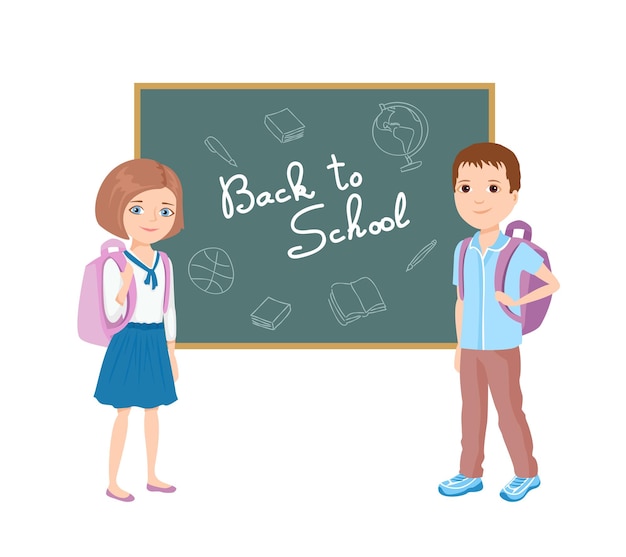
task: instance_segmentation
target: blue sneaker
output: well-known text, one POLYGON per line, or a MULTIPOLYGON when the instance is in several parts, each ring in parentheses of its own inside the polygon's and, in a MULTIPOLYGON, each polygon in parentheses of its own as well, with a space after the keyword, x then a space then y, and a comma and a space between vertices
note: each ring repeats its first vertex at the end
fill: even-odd
POLYGON ((470 492, 476 492, 482 490, 483 486, 481 478, 473 478, 467 477, 462 474, 459 474, 449 480, 446 480, 440 483, 438 489, 439 493, 445 496, 460 496, 470 492))
POLYGON ((504 500, 512 502, 518 501, 525 497, 526 494, 531 490, 537 488, 540 484, 540 480, 539 476, 536 476, 528 478, 515 477, 501 490, 500 495, 504 500))

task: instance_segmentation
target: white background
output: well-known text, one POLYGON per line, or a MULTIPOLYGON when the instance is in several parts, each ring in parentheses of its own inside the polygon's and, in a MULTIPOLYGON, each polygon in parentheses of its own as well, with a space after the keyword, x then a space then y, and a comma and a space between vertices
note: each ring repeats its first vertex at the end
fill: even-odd
POLYGON ((0 381, 0 552, 4 555, 68 555, 357 556, 549 554, 624 555, 624 493, 624 319, 623 253, 624 165, 623 27, 613 2, 525 2, 508 9, 505 2, 372 3, 316 2, 128 2, 28 2, 2 7, 1 64, 2 315, 2 359, 0 381), (162 409, 158 475, 179 487, 174 495, 147 493, 141 410, 133 410, 119 481, 137 497, 131 505, 106 498, 108 445, 115 412, 92 398, 104 349, 81 343, 76 334, 76 308, 83 267, 109 235, 96 225, 93 206, 97 189, 109 169, 133 156, 134 82, 316 82, 494 82, 496 86, 496 140, 514 149, 522 164, 522 189, 515 215, 532 223, 536 241, 546 248, 562 286, 541 329, 526 338, 522 347, 524 406, 533 434, 543 485, 518 504, 505 503, 497 494, 514 473, 492 407, 488 427, 483 491, 453 500, 438 495, 437 484, 457 472, 460 450, 460 397, 452 350, 284 350, 179 350, 178 403, 162 409))

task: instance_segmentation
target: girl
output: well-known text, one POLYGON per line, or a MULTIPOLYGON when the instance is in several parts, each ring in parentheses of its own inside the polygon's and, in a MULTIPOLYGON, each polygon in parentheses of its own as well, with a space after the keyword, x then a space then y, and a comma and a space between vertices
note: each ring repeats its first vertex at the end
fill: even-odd
POLYGON ((171 264, 152 248, 153 243, 177 234, 183 227, 182 186, 174 171, 154 160, 136 159, 122 163, 109 173, 100 187, 96 201, 96 219, 103 228, 118 237, 131 240, 130 250, 124 251, 128 262, 122 272, 111 258, 104 265, 103 291, 106 315, 112 323, 125 314, 127 294, 134 280, 136 291, 136 302, 129 324, 112 338, 105 355, 94 396, 100 403, 110 405, 117 409, 110 445, 108 496, 127 503, 134 500, 134 496, 117 486, 117 475, 126 437, 130 407, 135 406, 145 409, 144 425, 147 455, 147 490, 171 493, 177 488, 159 480, 155 472, 159 427, 157 414, 159 406, 170 404, 177 400, 174 382, 179 378, 175 352, 176 320, 171 264), (169 303, 164 309, 165 281, 165 265, 169 265, 169 303))

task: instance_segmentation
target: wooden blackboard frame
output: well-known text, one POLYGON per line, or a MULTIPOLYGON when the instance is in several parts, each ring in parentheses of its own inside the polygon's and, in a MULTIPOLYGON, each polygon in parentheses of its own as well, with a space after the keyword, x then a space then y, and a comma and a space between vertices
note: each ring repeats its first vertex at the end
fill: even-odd
MULTIPOLYGON (((303 89, 372 89, 467 90, 479 90, 486 91, 488 96, 488 129, 489 141, 495 141, 495 83, 156 83, 134 83, 134 155, 137 159, 142 156, 141 139, 141 100, 142 90, 187 90, 234 89, 274 90, 303 89)), ((454 349, 457 343, 439 342, 325 342, 321 343, 317 342, 221 342, 217 343, 205 342, 177 342, 176 347, 184 349, 338 349, 454 349)))

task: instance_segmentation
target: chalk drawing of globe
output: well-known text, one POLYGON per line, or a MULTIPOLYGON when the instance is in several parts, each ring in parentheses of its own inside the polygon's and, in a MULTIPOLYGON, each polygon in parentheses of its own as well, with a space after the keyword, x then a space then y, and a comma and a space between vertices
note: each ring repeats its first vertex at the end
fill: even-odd
POLYGON ((372 138, 377 147, 386 154, 405 158, 406 164, 399 170, 406 172, 418 168, 422 165, 422 161, 414 161, 413 157, 422 149, 428 137, 428 122, 421 110, 410 104, 402 102, 379 103, 380 111, 372 124, 372 138))
POLYGON ((200 250, 191 257, 188 266, 188 275, 193 284, 201 290, 206 293, 217 295, 225 293, 230 289, 234 282, 234 269, 231 258, 223 249, 216 247, 209 247, 200 250))

